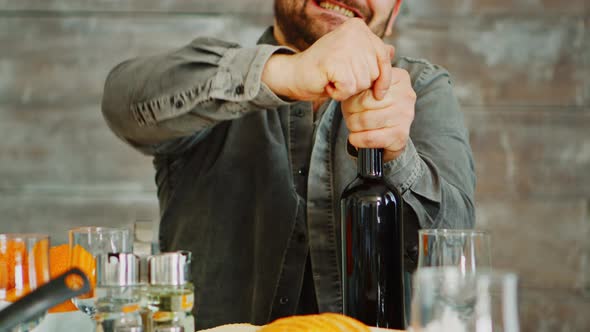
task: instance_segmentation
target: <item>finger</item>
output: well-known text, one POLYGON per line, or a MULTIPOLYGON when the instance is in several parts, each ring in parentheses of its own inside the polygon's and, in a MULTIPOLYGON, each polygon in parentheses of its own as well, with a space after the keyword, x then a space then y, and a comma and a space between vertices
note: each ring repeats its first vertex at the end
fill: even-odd
POLYGON ((371 110, 380 110, 385 108, 389 108, 393 107, 396 102, 394 91, 391 88, 384 97, 384 98, 380 100, 376 100, 373 94, 373 90, 366 90, 358 94, 351 97, 343 107, 343 111, 350 114, 355 113, 363 112, 371 110))
POLYGON ((404 149, 407 143, 409 136, 408 131, 397 128, 385 128, 361 132, 357 132, 349 134, 349 142, 357 148, 383 148, 389 151, 398 151, 404 149))
POLYGON ((367 62, 368 61, 363 62, 360 60, 352 64, 352 69, 355 77, 356 83, 356 89, 355 94, 361 91, 367 90, 371 87, 372 83, 371 75, 370 71, 370 67, 367 62))
POLYGON ((356 93, 356 85, 357 85, 355 76, 350 69, 348 70, 344 70, 338 71, 338 76, 330 80, 330 84, 326 86, 326 91, 331 98, 338 101, 342 101, 347 99, 356 93))
POLYGON ((392 73, 391 70, 391 62, 394 51, 393 46, 389 45, 385 45, 381 49, 377 54, 377 61, 379 69, 379 77, 375 81, 373 85, 373 92, 375 99, 380 100, 384 97, 391 84, 392 73))
POLYGON ((368 57, 365 60, 369 69, 371 83, 371 87, 373 84, 378 78, 380 74, 380 68, 377 60, 376 62, 375 59, 376 58, 368 57))
POLYGON ((371 130, 359 132, 349 133, 349 142, 357 148, 384 148, 391 145, 392 143, 390 138, 392 134, 392 128, 383 128, 381 129, 371 130))
POLYGON ((345 118, 346 124, 350 132, 361 132, 363 131, 380 129, 394 126, 395 122, 395 116, 390 109, 383 109, 379 110, 375 110, 356 113, 351 114, 345 118))
POLYGON ((345 117, 350 114, 363 112, 369 110, 363 104, 363 100, 367 98, 373 99, 371 90, 364 90, 359 93, 348 98, 342 102, 342 110, 345 117))
POLYGON ((392 77, 391 81, 391 85, 408 84, 411 86, 411 79, 410 75, 408 71, 397 67, 392 67, 391 73, 392 77))

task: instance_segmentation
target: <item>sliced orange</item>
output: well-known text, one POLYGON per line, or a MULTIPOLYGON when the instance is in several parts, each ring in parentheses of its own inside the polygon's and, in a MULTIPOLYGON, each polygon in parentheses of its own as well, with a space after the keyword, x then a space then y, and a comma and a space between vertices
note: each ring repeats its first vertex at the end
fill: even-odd
MULTIPOLYGON (((52 247, 49 251, 51 265, 50 266, 50 272, 51 278, 55 278, 68 270, 72 266, 79 268, 90 279, 92 291, 86 294, 80 297, 92 297, 93 293, 94 285, 95 261, 93 256, 81 246, 76 245, 72 253, 68 244, 64 244, 52 247)), ((70 299, 50 309, 49 313, 76 311, 77 309, 70 299)))
POLYGON ((79 245, 75 245, 71 254, 71 258, 72 266, 78 268, 85 273, 88 278, 90 282, 91 287, 91 291, 79 297, 80 298, 92 298, 96 282, 95 277, 96 263, 94 258, 91 253, 81 246, 79 245))
MULTIPOLYGON (((9 302, 13 302, 30 292, 28 269, 29 258, 27 256, 25 242, 10 240, 0 244, 0 289, 6 290, 6 297, 0 300, 5 300, 9 302)), ((71 267, 70 250, 67 244, 58 245, 48 249, 49 245, 49 240, 40 240, 33 248, 31 253, 35 267, 35 280, 37 285, 41 285, 67 271, 71 267)), ((91 282, 92 290, 94 287, 94 279, 95 262, 93 256, 81 246, 76 246, 73 251, 76 256, 75 266, 81 269, 88 277, 91 282)), ((49 310, 49 312, 60 312, 73 311, 78 310, 69 299, 49 310)), ((85 295, 91 297, 93 291, 85 295)))
POLYGON ((4 289, 9 290, 14 288, 18 285, 23 286, 28 283, 28 266, 26 256, 26 247, 23 241, 8 240, 0 245, 0 274, 6 274, 0 278, 0 289, 4 289), (18 282, 15 280, 16 276, 20 276, 18 282), (20 273, 15 273, 16 271, 20 273))
MULTIPOLYGON (((52 279, 67 271, 70 266, 70 252, 68 244, 64 244, 52 247, 51 247, 49 251, 50 261, 50 275, 52 279)), ((55 306, 47 311, 50 313, 67 312, 72 311, 76 311, 77 309, 71 300, 67 300, 62 303, 55 306)))
POLYGON ((15 302, 22 297, 27 294, 31 291, 29 287, 25 286, 24 288, 20 289, 15 288, 11 289, 6 292, 6 299, 4 299, 8 302, 15 302))
POLYGON ((42 239, 35 244, 32 250, 35 268, 35 278, 37 285, 41 285, 48 282, 50 279, 50 268, 51 270, 49 251, 50 251, 49 244, 49 239, 42 239))

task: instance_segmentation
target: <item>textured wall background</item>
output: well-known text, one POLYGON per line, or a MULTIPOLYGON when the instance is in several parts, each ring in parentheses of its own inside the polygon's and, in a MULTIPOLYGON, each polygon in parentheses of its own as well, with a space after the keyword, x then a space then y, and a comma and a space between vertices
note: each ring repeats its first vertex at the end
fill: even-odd
MULTIPOLYGON (((495 267, 517 271, 522 278, 521 305, 523 331, 590 331, 590 48, 588 27, 590 19, 586 0, 408 0, 393 43, 401 54, 427 58, 450 69, 470 130, 478 171, 477 210, 479 227, 492 231, 495 267)), ((66 242, 65 230, 74 225, 130 225, 137 220, 156 220, 158 215, 151 162, 118 141, 107 128, 99 112, 102 85, 109 69, 125 58, 171 49, 185 44, 198 35, 208 35, 252 45, 272 19, 272 0, 117 0, 0 0, 0 232, 28 231, 49 232, 56 243, 66 242)))

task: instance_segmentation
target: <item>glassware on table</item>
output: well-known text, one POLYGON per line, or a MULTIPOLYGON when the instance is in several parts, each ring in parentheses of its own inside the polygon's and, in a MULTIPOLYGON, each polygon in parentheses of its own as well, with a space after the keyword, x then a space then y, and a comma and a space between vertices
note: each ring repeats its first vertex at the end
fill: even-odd
POLYGON ((97 227, 91 226, 89 227, 80 227, 69 230, 70 262, 72 267, 77 267, 87 273, 93 290, 86 294, 72 299, 72 301, 78 309, 93 318, 96 310, 95 306, 96 296, 94 289, 96 285, 96 259, 98 255, 112 253, 127 253, 132 252, 132 246, 129 229, 121 228, 97 227))
POLYGON ((96 297, 96 312, 95 317, 98 332, 118 332, 124 330, 135 330, 142 328, 141 305, 142 286, 140 282, 140 262, 139 257, 131 253, 110 253, 108 254, 101 254, 97 256, 96 297))
POLYGON ((148 319, 148 330, 155 331, 195 331, 195 325, 194 318, 191 312, 194 304, 194 287, 191 276, 191 253, 187 251, 179 251, 175 252, 170 252, 153 255, 148 258, 149 284, 146 294, 147 306, 150 311, 148 319))
POLYGON ((448 268, 424 268, 417 271, 414 276, 414 282, 415 290, 412 305, 411 327, 414 332, 519 332, 517 289, 517 276, 513 273, 485 271, 464 274, 459 268, 448 268))
POLYGON ((453 266, 458 268, 464 273, 473 272, 478 270, 491 268, 491 260, 490 237, 489 233, 479 230, 462 230, 440 229, 423 229, 419 231, 419 248, 418 269, 426 267, 430 267, 453 266))
MULTIPOLYGON (((50 277, 49 268, 49 254, 50 240, 48 235, 44 234, 0 234, 0 310, 19 299, 33 290, 49 281, 50 277)), ((46 314, 44 314, 34 319, 23 323, 10 331, 13 332, 23 332, 30 331, 40 323, 46 314)))

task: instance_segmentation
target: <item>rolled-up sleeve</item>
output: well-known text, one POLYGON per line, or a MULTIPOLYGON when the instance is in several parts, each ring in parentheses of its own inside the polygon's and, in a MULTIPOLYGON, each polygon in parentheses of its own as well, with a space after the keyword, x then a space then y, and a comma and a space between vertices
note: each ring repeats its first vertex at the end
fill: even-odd
POLYGON ((289 48, 261 44, 251 48, 243 48, 238 45, 209 38, 198 38, 185 47, 169 53, 153 56, 135 58, 121 63, 110 72, 105 83, 102 104, 103 115, 111 128, 119 137, 146 153, 156 151, 159 144, 178 138, 206 133, 207 129, 222 121, 235 119, 242 116, 247 112, 276 107, 287 103, 271 91, 261 80, 265 64, 271 55, 277 53, 293 53, 289 48))
POLYGON ((408 68, 421 68, 410 72, 413 79, 413 85, 418 97, 415 108, 415 118, 410 131, 410 139, 403 153, 396 159, 385 164, 384 171, 386 178, 402 192, 404 201, 411 211, 407 211, 412 219, 417 218, 419 228, 472 228, 475 221, 474 204, 475 174, 473 158, 467 132, 457 99, 453 93, 451 79, 447 71, 437 66, 416 60, 404 60, 408 68))

